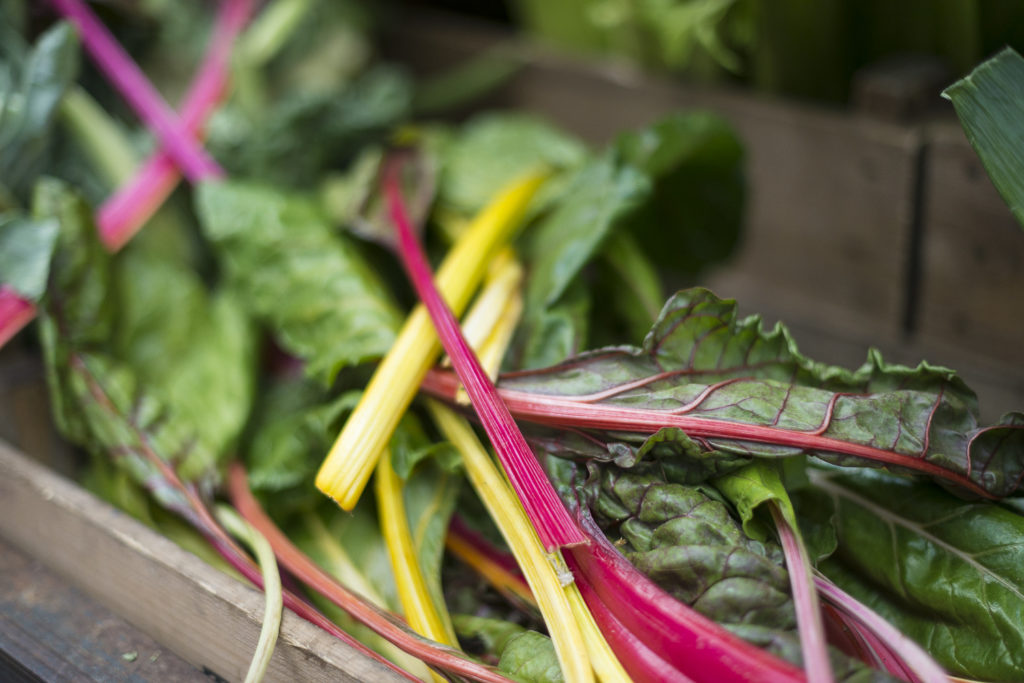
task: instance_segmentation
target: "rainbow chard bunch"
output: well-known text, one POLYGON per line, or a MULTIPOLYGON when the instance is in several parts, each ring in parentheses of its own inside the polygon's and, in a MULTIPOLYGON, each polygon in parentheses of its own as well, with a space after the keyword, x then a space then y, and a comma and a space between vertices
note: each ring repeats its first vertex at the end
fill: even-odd
MULTIPOLYGON (((223 1, 209 42, 178 113, 165 104, 146 74, 82 1, 53 0, 74 25, 56 24, 35 41, 5 40, 0 123, 0 267, 0 342, 36 316, 56 420, 65 435, 95 456, 87 484, 201 552, 209 551, 268 592, 267 627, 248 679, 265 673, 283 604, 377 660, 382 676, 500 681, 945 681, 950 676, 1018 681, 1024 671, 1024 520, 1019 502, 1024 466, 1024 414, 981 425, 974 396, 953 371, 925 363, 913 368, 887 364, 875 351, 853 372, 803 357, 785 328, 737 317, 735 303, 695 287, 664 298, 660 275, 697 282, 702 268, 730 254, 742 220, 742 148, 728 126, 715 115, 679 112, 595 150, 533 117, 491 113, 455 127, 416 121, 430 88, 370 59, 364 12, 354 3, 276 0, 257 13, 247 0, 223 1), (79 41, 154 137, 158 152, 140 166, 130 137, 74 79, 79 41), (276 565, 285 569, 304 596, 282 589, 276 565), (190 187, 168 198, 182 176, 190 187)), ((206 9, 186 3, 187 12, 126 23, 161 27, 141 61, 175 70, 161 44, 184 46, 206 9)), ((1005 55, 951 94, 969 123, 993 77, 1013 79, 1017 62, 1005 55)), ((27 23, 28 9, 12 1, 9 27, 27 23)))

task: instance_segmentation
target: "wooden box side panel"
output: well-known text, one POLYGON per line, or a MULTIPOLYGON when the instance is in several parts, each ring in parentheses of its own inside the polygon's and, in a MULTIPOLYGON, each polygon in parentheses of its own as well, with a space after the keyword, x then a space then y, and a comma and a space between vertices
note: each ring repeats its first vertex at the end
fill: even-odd
MULTIPOLYGON (((230 681, 243 680, 258 638, 263 610, 263 594, 212 568, 178 546, 0 441, 0 534, 19 549, 36 558, 198 668, 206 668, 230 681)), ((386 681, 403 679, 286 610, 278 643, 267 676, 267 681, 386 681)))

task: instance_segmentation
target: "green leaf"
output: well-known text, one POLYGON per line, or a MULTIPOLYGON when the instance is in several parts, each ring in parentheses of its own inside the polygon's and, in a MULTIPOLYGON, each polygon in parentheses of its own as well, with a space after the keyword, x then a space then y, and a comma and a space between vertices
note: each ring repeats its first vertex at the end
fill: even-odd
POLYGON ((534 117, 518 114, 489 114, 474 119, 465 125, 460 133, 448 146, 444 154, 440 188, 441 199, 460 211, 471 214, 483 208, 503 186, 520 176, 540 166, 551 166, 557 168, 569 168, 580 164, 586 156, 586 148, 577 140, 534 117))
MULTIPOLYGON (((183 266, 150 254, 138 254, 130 251, 117 261, 114 286, 119 295, 117 303, 118 323, 113 347, 119 357, 132 367, 140 383, 157 396, 174 417, 192 426, 194 437, 215 454, 218 462, 231 453, 246 422, 254 399, 257 358, 257 346, 254 328, 235 297, 226 293, 209 294, 197 274, 183 266)), ((179 471, 186 480, 216 464, 186 460, 179 465, 179 471)))
POLYGON ((9 285, 23 297, 34 302, 39 300, 45 290, 52 255, 59 229, 59 223, 53 219, 34 220, 15 213, 0 214, 0 281, 9 285))
POLYGON ((299 188, 312 186, 326 170, 342 167, 369 143, 383 141, 390 130, 407 115, 411 104, 411 83, 405 74, 392 68, 379 67, 361 75, 341 89, 293 92, 288 97, 278 96, 253 114, 238 107, 226 107, 210 125, 210 149, 232 175, 260 180, 277 186, 299 188))
POLYGON ((1024 227, 1024 167, 1021 160, 1024 155, 1024 140, 1021 133, 1021 122, 1024 117, 1024 59, 1014 50, 1008 47, 976 68, 971 74, 955 83, 944 91, 943 96, 951 100, 969 140, 982 162, 994 184, 1015 217, 1024 227))
POLYGON ((253 314, 268 325, 280 344, 288 351, 306 361, 308 373, 329 385, 341 368, 379 357, 390 348, 402 319, 385 288, 351 241, 333 232, 312 201, 258 184, 226 182, 203 184, 198 191, 198 212, 204 233, 214 246, 228 284, 253 314))
MULTIPOLYGON (((1020 569, 1024 564, 1024 518, 996 504, 962 501, 933 486, 869 471, 851 472, 811 471, 811 479, 818 492, 830 499, 839 550, 820 567, 830 578, 926 648, 951 673, 973 679, 1019 681, 1024 669, 1024 580, 1020 569)), ((803 514, 806 496, 800 493, 796 499, 803 514)))
POLYGON ((869 353, 867 362, 854 372, 815 362, 801 355, 784 327, 765 330, 756 316, 738 320, 734 301, 720 299, 705 289, 678 292, 668 303, 641 347, 614 347, 590 352, 547 369, 516 373, 500 382, 502 390, 533 394, 530 408, 516 408, 519 418, 552 423, 549 411, 558 410, 561 424, 579 429, 600 426, 599 441, 625 441, 671 426, 699 438, 704 450, 746 457, 775 458, 809 454, 841 465, 888 467, 899 471, 924 473, 947 485, 979 494, 1004 497, 1017 489, 1024 473, 1024 413, 1010 413, 994 426, 980 426, 975 396, 952 370, 923 363, 916 368, 886 364, 875 350, 869 353), (616 433, 625 433, 628 439, 615 439, 616 433))
POLYGON ((69 439, 99 456, 113 458, 167 508, 189 517, 191 509, 171 480, 178 476, 204 490, 218 481, 220 460, 229 453, 248 414, 252 391, 255 351, 249 323, 227 299, 210 299, 194 274, 170 264, 136 263, 127 254, 116 279, 110 255, 99 244, 88 206, 59 182, 41 183, 36 193, 35 215, 59 222, 59 236, 52 263, 48 289, 41 306, 40 329, 54 412, 59 428, 69 439))
POLYGON ((499 657, 499 670, 525 683, 557 683, 564 680, 550 638, 511 622, 469 615, 453 615, 453 621, 461 640, 469 642, 471 652, 482 655, 487 654, 499 657))
POLYGON ((798 529, 796 515, 788 494, 774 464, 763 461, 757 461, 714 480, 714 485, 735 507, 741 519, 745 533, 752 539, 762 541, 770 537, 773 526, 769 519, 754 515, 764 503, 776 503, 793 529, 798 529))
POLYGON ((4 30, 0 48, 0 180, 0 184, 20 198, 27 196, 45 164, 50 135, 57 108, 66 90, 78 75, 78 43, 75 32, 69 24, 60 22, 42 34, 30 50, 26 50, 15 31, 4 30))
POLYGON ((643 250, 659 267, 691 276, 730 255, 738 241, 742 225, 745 189, 743 174, 744 153, 742 144, 731 126, 719 116, 702 112, 673 114, 646 128, 621 134, 613 146, 624 161, 648 176, 652 182, 651 194, 621 228, 634 236, 643 250))

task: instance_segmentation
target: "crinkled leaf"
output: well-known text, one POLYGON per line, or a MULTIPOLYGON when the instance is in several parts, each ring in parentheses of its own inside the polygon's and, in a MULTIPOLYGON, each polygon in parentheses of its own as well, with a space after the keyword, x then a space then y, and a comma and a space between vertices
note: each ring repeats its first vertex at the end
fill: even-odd
POLYGON ((739 635, 792 661, 800 661, 795 616, 781 550, 776 544, 757 541, 748 537, 723 503, 709 497, 697 488, 663 481, 654 471, 640 474, 606 466, 601 470, 600 489, 589 492, 591 506, 599 523, 619 536, 626 543, 619 548, 636 567, 676 598, 739 635))
POLYGON ((776 457, 810 454, 844 465, 883 466, 922 473, 976 494, 1003 496, 1015 491, 1024 475, 1024 413, 1008 413, 997 426, 979 426, 975 396, 953 371, 923 363, 916 368, 886 364, 875 350, 855 372, 815 362, 801 355, 783 326, 766 331, 757 317, 737 320, 734 301, 720 299, 705 289, 678 292, 668 303, 642 347, 614 347, 590 352, 547 369, 507 375, 501 383, 506 399, 519 417, 578 428, 650 433, 665 427, 678 427, 707 449, 749 457, 776 457), (517 394, 533 400, 516 401, 517 394))
POLYGON ((252 313, 265 322, 285 349, 306 361, 309 374, 329 384, 341 368, 381 356, 391 346, 401 319, 385 288, 349 240, 334 233, 313 202, 263 185, 226 182, 203 184, 198 191, 198 210, 203 230, 216 249, 228 283, 252 313))
POLYGON ((1024 117, 1024 59, 1013 48, 1007 47, 998 54, 980 65, 970 74, 945 90, 943 96, 951 100, 968 138, 980 158, 995 186, 1019 222, 1024 226, 1024 163, 1024 141, 1021 130, 1021 122, 1024 117))
POLYGON ((839 543, 837 551, 819 567, 845 590, 875 610, 924 647, 952 673, 974 679, 1009 681, 1020 680, 1024 671, 1024 579, 1020 570, 1024 563, 1024 518, 993 503, 965 502, 929 484, 868 471, 812 472, 815 493, 794 496, 801 514, 822 515, 823 502, 829 506, 839 543))
POLYGON ((442 164, 441 199, 464 213, 472 214, 484 207, 500 189, 518 177, 542 165, 568 169, 583 162, 587 150, 581 142, 532 116, 506 113, 485 115, 470 121, 446 148, 442 164))
POLYGON ((737 243, 741 231, 745 190, 743 175, 744 148, 730 125, 718 115, 702 112, 672 114, 647 128, 621 134, 614 147, 624 160, 647 175, 653 182, 651 195, 621 228, 638 239, 643 250, 660 266, 674 271, 693 274, 727 257, 737 243))
POLYGON ((9 285, 23 297, 31 301, 38 301, 45 290, 49 271, 49 265, 59 229, 59 225, 55 219, 46 219, 34 220, 17 213, 12 212, 0 215, 0 282, 9 285))
POLYGON ((65 91, 78 75, 78 43, 74 29, 62 21, 43 33, 32 48, 26 51, 15 31, 4 30, 0 46, 0 184, 20 198, 28 195, 45 162, 45 156, 56 111, 65 91))
POLYGON ((507 621, 467 615, 453 615, 454 624, 461 640, 467 643, 467 650, 476 654, 499 657, 499 670, 525 683, 558 683, 564 681, 553 645, 548 637, 507 621))

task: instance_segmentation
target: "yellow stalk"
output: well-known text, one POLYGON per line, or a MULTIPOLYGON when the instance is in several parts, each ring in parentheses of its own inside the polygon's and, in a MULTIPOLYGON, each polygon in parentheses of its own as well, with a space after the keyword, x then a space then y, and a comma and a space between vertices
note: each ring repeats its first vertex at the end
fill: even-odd
POLYGON ((402 483, 392 466, 390 454, 387 449, 379 460, 374 478, 380 526, 387 545, 400 601, 407 620, 415 631, 438 642, 458 648, 457 640, 446 612, 442 615, 432 599, 420 567, 409 525, 403 498, 402 483))
MULTIPOLYGON (((317 487, 346 510, 353 509, 366 485, 379 457, 416 392, 423 377, 440 352, 440 345, 426 309, 419 304, 408 318, 392 348, 378 366, 360 401, 322 464, 315 481, 317 487)), ((544 181, 544 173, 532 173, 513 183, 479 214, 452 248, 436 274, 435 279, 442 296, 457 315, 463 311, 495 254, 511 237, 522 221, 531 200, 544 181)))
MULTIPOLYGON (((467 341, 476 351, 481 364, 493 381, 497 376, 505 354, 523 310, 523 302, 520 287, 523 277, 523 270, 511 248, 506 248, 496 256, 482 289, 460 325, 467 341)), ((465 405, 469 405, 469 397, 461 386, 456 396, 456 402, 465 405)))
POLYGON ((568 683, 593 681, 594 677, 587 651, 587 642, 579 627, 555 564, 563 564, 560 556, 547 555, 517 498, 465 419, 440 404, 431 402, 429 406, 434 420, 444 435, 462 455, 469 479, 512 551, 532 591, 549 630, 564 678, 568 683))
MULTIPOLYGON (((389 610, 386 600, 357 567, 344 548, 334 537, 328 527, 318 515, 308 511, 303 517, 304 524, 313 536, 313 541, 324 558, 324 569, 346 587, 378 607, 389 610)), ((383 638, 373 645, 382 655, 422 681, 432 680, 433 671, 420 660, 405 652, 383 638)))
POLYGON ((577 585, 573 583, 565 587, 573 614, 581 630, 591 664, 599 681, 603 683, 629 683, 631 679, 606 641, 588 608, 581 594, 577 585))

